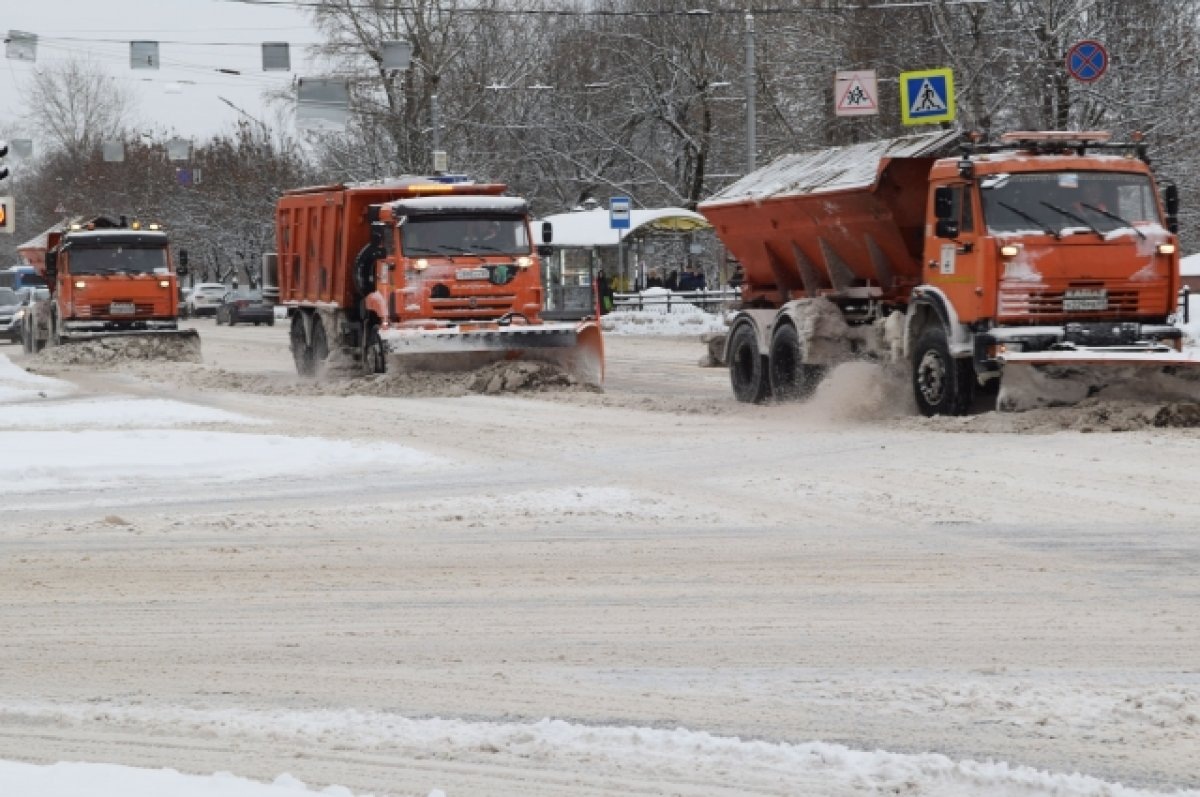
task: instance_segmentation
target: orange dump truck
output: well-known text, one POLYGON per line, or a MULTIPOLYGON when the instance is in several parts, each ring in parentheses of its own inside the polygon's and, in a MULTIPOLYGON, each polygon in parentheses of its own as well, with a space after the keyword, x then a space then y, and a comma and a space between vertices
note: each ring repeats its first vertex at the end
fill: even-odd
POLYGON ((166 232, 157 226, 100 216, 84 221, 57 225, 17 248, 19 253, 45 279, 51 293, 48 299, 33 302, 23 318, 22 340, 26 351, 33 352, 50 345, 100 338, 151 337, 180 344, 179 349, 191 351, 199 345, 196 330, 178 328, 178 282, 166 232))
POLYGON ((998 387, 1001 410, 1073 403, 1107 389, 1135 399, 1157 388, 1157 397, 1196 399, 1198 362, 1183 352, 1181 330, 1173 324, 1179 286, 1176 189, 1168 184, 1161 198, 1142 143, 1112 144, 1105 132, 1011 132, 994 144, 962 144, 958 132, 939 132, 785 157, 735 183, 699 206, 745 271, 742 309, 733 321, 725 350, 734 394, 745 402, 809 394, 832 365, 863 358, 908 366, 917 407, 926 415, 966 413, 979 395, 998 387))
POLYGON ((599 384, 603 370, 603 347, 599 326, 590 318, 577 323, 548 323, 542 320, 543 294, 538 257, 531 235, 526 200, 504 195, 507 186, 421 177, 408 177, 375 183, 307 188, 286 193, 277 203, 277 252, 274 259, 275 284, 266 286, 289 311, 291 348, 298 373, 313 376, 331 364, 348 365, 367 373, 384 373, 388 368, 435 369, 472 367, 498 360, 523 358, 555 362, 584 382, 599 384))

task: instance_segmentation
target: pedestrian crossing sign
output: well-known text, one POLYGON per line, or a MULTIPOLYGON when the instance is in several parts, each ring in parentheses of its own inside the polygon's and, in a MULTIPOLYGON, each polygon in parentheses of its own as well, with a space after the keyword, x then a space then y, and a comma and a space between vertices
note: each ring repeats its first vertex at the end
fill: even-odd
POLYGON ((952 69, 947 68, 906 72, 900 74, 901 105, 902 121, 904 125, 916 125, 952 121, 955 117, 955 101, 952 69))

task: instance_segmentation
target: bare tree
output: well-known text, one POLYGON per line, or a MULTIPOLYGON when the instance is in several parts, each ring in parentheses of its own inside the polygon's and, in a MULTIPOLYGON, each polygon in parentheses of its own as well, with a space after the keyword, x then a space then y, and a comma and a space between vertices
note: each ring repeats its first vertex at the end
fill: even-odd
POLYGON ((75 158, 84 157, 102 141, 120 137, 133 121, 134 103, 131 94, 97 65, 87 60, 71 58, 36 70, 24 97, 30 120, 49 140, 51 146, 62 150, 75 158))

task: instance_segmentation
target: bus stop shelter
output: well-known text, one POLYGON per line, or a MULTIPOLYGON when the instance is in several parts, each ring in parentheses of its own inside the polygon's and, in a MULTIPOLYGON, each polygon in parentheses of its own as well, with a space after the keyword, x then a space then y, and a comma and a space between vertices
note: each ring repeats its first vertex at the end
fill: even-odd
POLYGON ((534 235, 544 240, 545 225, 549 224, 551 256, 543 259, 543 280, 547 290, 547 310, 584 310, 593 307, 592 284, 596 274, 602 270, 609 276, 613 289, 619 291, 635 290, 646 285, 648 274, 658 269, 664 273, 672 267, 681 267, 691 251, 694 233, 712 229, 706 219, 696 212, 676 207, 631 210, 629 228, 620 230, 611 228, 609 209, 598 207, 548 216, 534 222, 534 235))

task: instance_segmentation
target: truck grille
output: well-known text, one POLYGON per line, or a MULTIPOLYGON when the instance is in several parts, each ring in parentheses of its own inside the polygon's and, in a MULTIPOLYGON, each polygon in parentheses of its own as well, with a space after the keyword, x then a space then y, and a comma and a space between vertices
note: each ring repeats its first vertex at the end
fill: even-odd
POLYGON ((492 296, 442 298, 429 300, 432 313, 435 318, 494 318, 499 317, 513 310, 516 299, 516 295, 490 295, 492 296))
MULTIPOLYGON (((110 311, 111 303, 107 302, 90 305, 76 305, 76 316, 83 318, 106 318, 112 315, 110 311)), ((127 318, 149 317, 154 315, 154 303, 134 303, 134 314, 121 314, 120 317, 127 318)))
MULTIPOLYGON (((1002 288, 999 292, 997 309, 999 317, 1046 318, 1054 318, 1069 317, 1076 314, 1064 311, 1063 304, 1065 290, 1053 290, 1031 291, 1027 289, 1002 288)), ((1141 298, 1154 299, 1159 297, 1145 296, 1132 289, 1118 289, 1107 291, 1107 310, 1085 313, 1086 315, 1107 318, 1112 317, 1133 316, 1138 314, 1141 298)))

